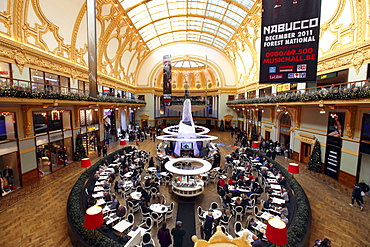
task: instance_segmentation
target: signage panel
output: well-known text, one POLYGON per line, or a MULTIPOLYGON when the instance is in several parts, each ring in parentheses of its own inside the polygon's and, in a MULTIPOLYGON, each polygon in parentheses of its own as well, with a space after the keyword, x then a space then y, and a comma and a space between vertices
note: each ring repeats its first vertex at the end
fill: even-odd
POLYGON ((301 1, 303 0, 285 1, 277 0, 273 1, 269 0, 262 0, 262 17, 261 40, 260 77, 260 84, 275 83, 291 83, 312 81, 316 81, 317 63, 318 48, 320 25, 320 20, 321 0, 301 1), (276 73, 280 73, 279 78, 271 75, 276 73))

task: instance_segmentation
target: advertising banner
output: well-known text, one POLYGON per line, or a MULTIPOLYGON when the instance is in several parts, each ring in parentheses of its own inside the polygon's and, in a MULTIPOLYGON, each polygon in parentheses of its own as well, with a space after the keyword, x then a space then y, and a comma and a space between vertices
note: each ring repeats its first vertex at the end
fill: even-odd
POLYGON ((167 106, 171 106, 172 87, 171 83, 172 79, 171 58, 171 56, 169 55, 165 55, 163 58, 163 105, 167 106))
POLYGON ((327 133, 327 141, 325 159, 325 174, 335 179, 338 179, 338 175, 340 164, 341 157, 342 141, 343 134, 344 128, 345 113, 341 112, 330 112, 329 115, 327 133))
POLYGON ((313 0, 309 1, 299 0, 262 0, 261 50, 260 65, 260 84, 273 83, 291 83, 312 81, 316 81, 318 47, 320 26, 320 18, 321 0, 313 0))

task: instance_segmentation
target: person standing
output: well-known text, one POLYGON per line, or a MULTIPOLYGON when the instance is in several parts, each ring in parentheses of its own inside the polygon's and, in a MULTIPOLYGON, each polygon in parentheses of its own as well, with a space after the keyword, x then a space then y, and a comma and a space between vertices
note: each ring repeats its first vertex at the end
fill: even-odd
POLYGON ((3 170, 3 173, 4 177, 7 181, 8 185, 13 185, 13 170, 8 166, 5 167, 7 168, 3 170))
POLYGON ((103 157, 107 156, 107 146, 104 146, 103 149, 103 157))
POLYGON ((166 223, 163 223, 161 228, 158 231, 158 232, 157 236, 161 247, 167 247, 171 245, 172 243, 172 241, 169 230, 166 223))
POLYGON ((353 188, 351 200, 352 200, 350 206, 353 206, 354 204, 354 200, 356 200, 356 201, 359 206, 361 211, 363 210, 363 199, 361 193, 362 190, 361 189, 359 185, 357 184, 356 183, 354 188, 353 188))
POLYGON ((176 222, 176 227, 171 230, 171 235, 173 236, 174 242, 174 247, 182 247, 183 243, 183 238, 185 234, 185 231, 181 228, 182 224, 181 220, 176 222))
POLYGON ((214 218, 213 219, 213 214, 212 212, 208 212, 208 214, 205 219, 204 228, 205 240, 209 240, 212 234, 214 218))
POLYGON ((98 155, 100 158, 102 150, 102 145, 99 143, 97 147, 98 155))

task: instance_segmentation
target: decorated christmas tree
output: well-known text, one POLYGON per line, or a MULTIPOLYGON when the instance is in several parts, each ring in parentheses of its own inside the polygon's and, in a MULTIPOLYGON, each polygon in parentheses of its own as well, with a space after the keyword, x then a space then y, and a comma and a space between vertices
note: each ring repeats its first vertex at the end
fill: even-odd
POLYGON ((76 138, 76 142, 75 159, 76 161, 80 161, 82 159, 87 157, 85 149, 82 142, 82 138, 81 134, 78 134, 76 138))
POLYGON ((319 173, 321 173, 322 164, 321 159, 321 153, 320 144, 318 140, 316 140, 313 150, 308 163, 308 170, 319 173))

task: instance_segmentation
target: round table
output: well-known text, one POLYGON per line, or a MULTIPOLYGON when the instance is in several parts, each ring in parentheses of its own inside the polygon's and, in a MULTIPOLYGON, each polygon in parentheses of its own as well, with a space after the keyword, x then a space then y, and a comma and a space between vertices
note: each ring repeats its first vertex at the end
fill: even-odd
POLYGON ((208 214, 208 212, 212 212, 213 217, 215 220, 221 217, 222 215, 222 214, 221 210, 216 209, 212 209, 214 210, 211 210, 204 212, 203 217, 205 218, 208 214))
POLYGON ((168 210, 167 206, 166 206, 162 204, 151 204, 149 208, 154 212, 161 214, 166 213, 168 210))
POLYGON ((140 192, 133 192, 129 195, 135 200, 141 200, 142 193, 140 192))
POLYGON ((150 167, 149 166, 148 171, 153 173, 157 171, 158 170, 154 167, 150 167))

